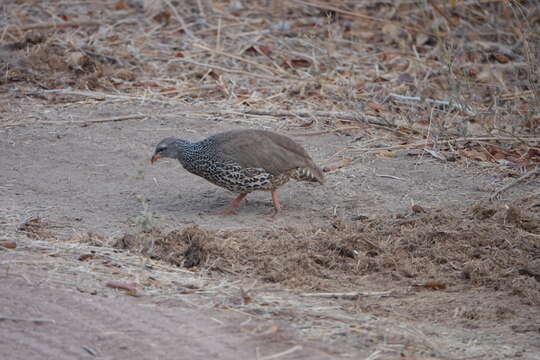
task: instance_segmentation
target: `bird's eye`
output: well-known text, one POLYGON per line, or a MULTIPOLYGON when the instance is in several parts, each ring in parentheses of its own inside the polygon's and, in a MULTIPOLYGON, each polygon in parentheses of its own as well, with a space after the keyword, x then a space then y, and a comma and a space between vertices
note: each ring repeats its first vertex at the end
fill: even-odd
POLYGON ((158 148, 157 151, 157 153, 160 153, 164 151, 166 149, 164 148, 158 148))

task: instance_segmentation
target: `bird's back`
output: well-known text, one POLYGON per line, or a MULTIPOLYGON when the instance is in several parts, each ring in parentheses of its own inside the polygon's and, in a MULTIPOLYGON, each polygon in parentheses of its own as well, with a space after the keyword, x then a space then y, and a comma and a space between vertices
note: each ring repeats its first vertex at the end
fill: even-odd
POLYGON ((235 162, 244 168, 260 168, 264 169, 269 173, 275 176, 286 174, 293 170, 300 169, 305 169, 307 178, 300 180, 317 181, 323 184, 324 180, 322 172, 315 164, 304 148, 286 136, 272 132, 263 130, 235 130, 217 134, 209 138, 215 145, 216 156, 223 161, 230 161, 235 162))

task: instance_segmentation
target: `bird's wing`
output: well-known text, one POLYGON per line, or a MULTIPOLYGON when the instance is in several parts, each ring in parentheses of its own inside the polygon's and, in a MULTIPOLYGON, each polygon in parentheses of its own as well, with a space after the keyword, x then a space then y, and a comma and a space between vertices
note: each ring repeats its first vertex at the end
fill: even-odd
POLYGON ((218 154, 225 160, 229 160, 239 163, 242 167, 251 168, 262 168, 274 175, 280 174, 296 168, 308 168, 313 170, 322 181, 322 174, 309 155, 301 146, 285 136, 270 132, 258 130, 239 130, 220 134, 216 136, 217 150, 218 154))

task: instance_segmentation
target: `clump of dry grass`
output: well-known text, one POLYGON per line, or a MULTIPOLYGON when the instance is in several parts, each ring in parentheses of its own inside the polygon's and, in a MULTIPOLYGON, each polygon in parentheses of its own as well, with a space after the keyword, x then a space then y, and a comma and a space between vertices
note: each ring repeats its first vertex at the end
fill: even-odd
POLYGON ((410 215, 395 219, 379 218, 357 224, 336 223, 331 229, 291 229, 261 233, 231 231, 221 232, 207 231, 194 226, 164 234, 158 232, 127 235, 117 241, 115 246, 140 252, 152 258, 164 260, 176 265, 229 273, 241 276, 253 276, 268 282, 277 282, 292 288, 331 291, 345 291, 360 288, 366 277, 384 277, 389 284, 395 281, 411 284, 429 281, 437 281, 451 286, 460 283, 511 291, 524 297, 532 303, 540 303, 540 270, 534 266, 534 259, 539 257, 540 215, 530 204, 519 207, 478 206, 457 213, 446 210, 437 210, 428 214, 410 215))
MULTIPOLYGON (((439 159, 461 159, 490 162, 514 169, 516 173, 540 164, 539 131, 540 127, 539 72, 534 60, 540 56, 540 24, 537 5, 530 1, 469 1, 465 3, 415 2, 288 1, 284 2, 251 1, 249 5, 226 1, 148 1, 140 2, 120 1, 108 3, 20 2, 12 0, 4 4, 6 16, 0 26, 0 87, 24 89, 26 94, 51 103, 74 102, 86 97, 122 101, 151 101, 163 104, 193 104, 204 108, 189 116, 238 117, 239 112, 259 123, 265 117, 288 118, 288 125, 373 137, 369 143, 371 149, 398 143, 402 146, 422 144, 434 150, 439 159), (472 137, 480 140, 452 143, 448 141, 472 137)), ((356 151, 364 152, 364 148, 353 142, 356 151)))
MULTIPOLYGON (((421 2, 281 1, 275 2, 253 1, 246 7, 240 2, 221 1, 172 3, 167 1, 136 2, 120 1, 106 4, 51 1, 34 7, 12 0, 4 3, 5 15, 2 34, 3 51, 25 50, 14 57, 40 52, 41 65, 31 61, 29 79, 36 77, 50 89, 77 85, 82 88, 101 89, 193 103, 210 101, 216 104, 254 108, 328 110, 352 110, 375 114, 388 122, 430 130, 440 136, 474 134, 480 131, 533 132, 538 129, 538 70, 534 63, 540 49, 538 7, 531 1, 443 3, 433 1, 421 2), (432 98, 465 105, 474 109, 475 116, 448 106, 434 106, 421 102, 405 103, 385 102, 389 93, 432 98), (56 72, 65 73, 66 66, 88 80, 72 85, 73 77, 66 77, 55 82, 42 82, 56 72)), ((318 126, 339 125, 339 119, 316 118, 318 126)))

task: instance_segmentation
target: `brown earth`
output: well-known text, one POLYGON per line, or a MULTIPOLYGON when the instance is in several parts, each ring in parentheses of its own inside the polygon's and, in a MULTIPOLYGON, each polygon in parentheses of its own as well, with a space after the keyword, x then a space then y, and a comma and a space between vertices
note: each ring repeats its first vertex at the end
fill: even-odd
MULTIPOLYGON (((198 140, 213 132, 256 124, 194 119, 189 116, 193 109, 153 107, 149 105, 83 105, 64 111, 35 103, 20 105, 26 118, 37 116, 65 124, 6 128, 1 130, 2 238, 18 241, 18 249, 2 251, 2 306, 2 350, 21 358, 92 356, 89 352, 105 358, 121 356, 173 358, 176 350, 200 359, 218 353, 225 359, 238 354, 254 357, 258 348, 263 356, 293 349, 280 358, 324 358, 362 355, 385 359, 397 356, 433 358, 535 358, 540 350, 538 259, 538 179, 523 183, 504 194, 505 199, 494 203, 485 202, 492 190, 506 182, 499 172, 471 163, 449 165, 429 157, 400 154, 391 158, 366 155, 343 168, 328 173, 325 187, 291 183, 279 191, 285 210, 274 222, 263 216, 272 206, 267 193, 252 193, 237 215, 226 217, 207 216, 207 211, 218 209, 234 196, 188 173, 172 160, 151 167, 148 161, 154 146, 161 138, 172 134, 198 140), (100 118, 129 112, 147 114, 147 119, 80 126, 67 124, 89 118, 100 118), (104 286, 110 279, 139 283, 141 298, 132 298, 104 286), (351 298, 302 297, 302 292, 366 292, 351 298), (178 324, 183 324, 199 343, 178 337, 178 324), (200 258, 183 257, 188 247, 194 243, 200 258), (196 266, 188 271, 175 269, 159 258, 181 266, 196 266), (114 246, 131 248, 132 255, 110 248, 114 246), (144 226, 153 228, 149 233, 140 232, 144 226)), ((328 134, 308 137, 295 136, 320 163, 355 141, 353 137, 328 134)), ((287 133, 299 132, 267 120, 264 127, 287 133)))
POLYGON ((538 68, 533 61, 540 48, 538 7, 535 2, 468 1, 460 4, 432 2, 310 1, 228 1, 224 0, 71 2, 62 1, 6 0, 0 11, 0 358, 199 359, 540 359, 540 183, 537 175, 518 182, 491 202, 490 195, 540 164, 538 68), (286 134, 303 144, 318 164, 327 168, 325 186, 291 182, 278 191, 284 210, 274 221, 265 216, 272 207, 269 193, 250 193, 236 216, 218 217, 208 214, 225 206, 234 195, 184 171, 176 161, 166 160, 151 166, 149 160, 157 142, 168 135, 198 140, 216 132, 239 128, 263 128, 286 134))

